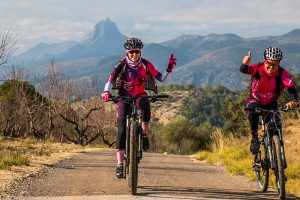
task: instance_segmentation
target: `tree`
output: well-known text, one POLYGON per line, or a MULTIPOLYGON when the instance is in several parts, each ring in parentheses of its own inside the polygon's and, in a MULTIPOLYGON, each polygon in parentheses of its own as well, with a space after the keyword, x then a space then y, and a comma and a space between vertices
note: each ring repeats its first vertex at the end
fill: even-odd
POLYGON ((15 45, 16 45, 16 38, 12 33, 12 29, 8 29, 10 30, 6 31, 2 34, 2 38, 0 44, 0 66, 6 64, 10 59, 13 54, 16 50, 17 49, 15 45))
POLYGON ((167 124, 163 126, 157 127, 155 131, 156 143, 163 143, 156 146, 164 148, 164 150, 172 153, 187 154, 193 153, 201 149, 207 149, 209 145, 209 141, 211 130, 212 132, 212 127, 209 123, 205 123, 198 127, 192 124, 189 120, 182 116, 178 116, 167 124))
MULTIPOLYGON (((281 106, 285 104, 290 101, 291 101, 291 97, 287 90, 285 89, 282 93, 279 99, 279 106, 281 106)), ((299 119, 299 109, 295 109, 294 111, 290 111, 282 114, 284 117, 288 117, 294 119, 299 119)), ((294 83, 296 87, 298 92, 300 91, 300 74, 294 74, 292 78, 294 83)))
POLYGON ((222 128, 224 133, 228 136, 228 135, 232 134, 235 136, 239 137, 248 135, 249 131, 249 123, 247 117, 247 113, 244 111, 246 98, 246 93, 241 93, 233 96, 229 96, 225 98, 223 104, 224 104, 223 108, 224 108, 221 112, 222 117, 225 119, 223 128, 222 128))
POLYGON ((192 95, 187 97, 183 101, 183 105, 181 109, 181 114, 187 118, 187 119, 191 120, 194 125, 198 126, 206 122, 207 122, 214 126, 222 127, 224 123, 224 119, 220 116, 220 112, 224 109, 223 106, 223 102, 226 97, 234 95, 236 93, 230 91, 226 88, 222 86, 214 86, 212 87, 204 87, 193 90, 192 95))
POLYGON ((0 85, 0 89, 1 115, 1 130, 4 136, 9 137, 22 137, 33 136, 36 138, 44 138, 44 134, 46 130, 45 126, 45 122, 48 117, 43 114, 46 110, 46 105, 48 102, 46 98, 35 90, 34 86, 28 82, 14 79, 11 79, 6 81, 0 85))
POLYGON ((60 66, 56 67, 53 60, 49 66, 47 75, 40 84, 41 90, 46 93, 50 101, 49 113, 50 119, 49 124, 60 129, 61 135, 61 139, 66 138, 67 140, 77 144, 84 145, 90 144, 98 138, 102 137, 104 143, 111 147, 114 143, 114 140, 111 140, 112 130, 106 126, 106 121, 115 118, 110 116, 111 112, 106 111, 99 98, 89 98, 98 93, 97 80, 90 80, 85 84, 81 84, 70 77, 64 75, 60 66))

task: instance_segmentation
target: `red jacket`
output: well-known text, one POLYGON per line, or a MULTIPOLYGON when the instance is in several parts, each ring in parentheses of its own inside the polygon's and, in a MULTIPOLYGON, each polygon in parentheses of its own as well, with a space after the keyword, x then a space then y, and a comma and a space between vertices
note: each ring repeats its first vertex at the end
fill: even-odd
POLYGON ((146 68, 152 77, 154 77, 159 80, 161 79, 161 73, 157 70, 155 68, 153 64, 149 61, 148 60, 141 58, 140 62, 133 66, 130 66, 127 60, 127 59, 124 58, 117 64, 111 73, 108 82, 109 83, 113 84, 115 82, 119 75, 120 75, 121 84, 122 84, 120 89, 119 92, 120 95, 126 95, 141 96, 148 95, 146 94, 144 81, 146 80, 146 68), (143 59, 143 63, 142 60, 143 59))
MULTIPOLYGON (((257 63, 248 66, 242 65, 240 69, 242 73, 248 74, 252 76, 251 88, 249 96, 251 98, 255 98, 259 103, 263 105, 267 105, 275 102, 278 98, 280 94, 277 91, 277 87, 280 87, 277 82, 277 79, 279 75, 279 70, 276 71, 272 73, 268 73, 262 63, 257 63)), ((281 81, 284 88, 287 88, 294 87, 294 84, 287 70, 283 69, 282 74, 281 81)))

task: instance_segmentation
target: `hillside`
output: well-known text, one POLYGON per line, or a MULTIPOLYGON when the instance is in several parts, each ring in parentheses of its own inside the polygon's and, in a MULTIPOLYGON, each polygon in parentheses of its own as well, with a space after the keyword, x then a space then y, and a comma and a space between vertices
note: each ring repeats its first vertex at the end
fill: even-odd
MULTIPOLYGON (((273 46, 280 47, 284 53, 284 57, 282 62, 282 66, 287 68, 292 73, 299 73, 300 57, 300 29, 296 29, 279 36, 263 36, 252 38, 243 38, 237 35, 229 33, 225 34, 191 35, 186 34, 165 42, 159 43, 146 43, 142 53, 142 56, 150 60, 156 67, 159 71, 163 72, 166 67, 170 53, 174 53, 177 59, 177 64, 174 71, 167 84, 192 84, 204 86, 218 85, 222 85, 234 90, 244 89, 247 77, 241 74, 238 69, 244 55, 251 49, 253 57, 252 62, 258 62, 263 60, 263 52, 266 47, 273 46)), ((111 70, 121 57, 125 56, 125 52, 123 48, 123 44, 127 36, 123 35, 118 29, 116 24, 108 18, 97 23, 93 31, 87 34, 86 38, 81 41, 67 41, 62 43, 52 44, 47 44, 41 43, 30 49, 15 58, 23 63, 23 67, 36 75, 45 72, 50 61, 53 60, 58 64, 63 66, 67 75, 72 75, 74 79, 86 80, 92 78, 99 78, 102 82, 106 81, 111 70)))
POLYGON ((190 91, 184 91, 176 90, 174 91, 170 91, 164 92, 162 93, 170 95, 169 99, 165 101, 159 101, 151 105, 152 113, 152 121, 160 123, 164 125, 168 123, 173 119, 180 114, 180 108, 182 107, 183 103, 183 98, 187 96, 192 92, 190 91))

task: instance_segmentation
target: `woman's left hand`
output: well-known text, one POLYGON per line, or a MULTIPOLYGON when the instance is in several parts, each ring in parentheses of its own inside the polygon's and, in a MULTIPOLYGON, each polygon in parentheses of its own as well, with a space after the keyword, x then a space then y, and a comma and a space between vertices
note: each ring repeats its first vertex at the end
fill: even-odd
POLYGON ((173 71, 175 64, 176 66, 176 59, 173 54, 174 53, 172 53, 169 58, 169 64, 168 62, 167 72, 172 72, 172 69, 173 71))

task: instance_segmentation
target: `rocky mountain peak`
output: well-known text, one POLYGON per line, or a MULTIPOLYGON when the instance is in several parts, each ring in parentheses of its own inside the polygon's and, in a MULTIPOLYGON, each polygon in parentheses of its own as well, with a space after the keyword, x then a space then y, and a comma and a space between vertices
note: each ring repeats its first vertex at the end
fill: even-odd
POLYGON ((117 35, 121 35, 121 34, 118 29, 115 23, 113 22, 108 18, 105 20, 101 21, 96 24, 94 29, 93 31, 90 35, 90 40, 94 40, 100 37, 106 36, 108 35, 113 36, 117 35))

